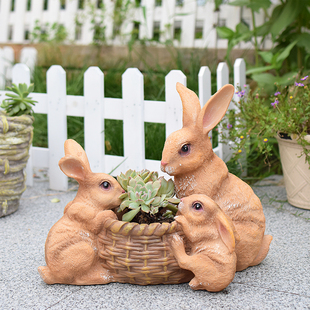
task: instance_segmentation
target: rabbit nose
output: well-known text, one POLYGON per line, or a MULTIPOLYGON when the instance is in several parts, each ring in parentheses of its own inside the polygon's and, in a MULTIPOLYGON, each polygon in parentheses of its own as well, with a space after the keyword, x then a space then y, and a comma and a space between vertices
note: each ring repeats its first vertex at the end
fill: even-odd
POLYGON ((169 163, 162 161, 161 162, 161 166, 163 166, 163 167, 167 165, 169 163))

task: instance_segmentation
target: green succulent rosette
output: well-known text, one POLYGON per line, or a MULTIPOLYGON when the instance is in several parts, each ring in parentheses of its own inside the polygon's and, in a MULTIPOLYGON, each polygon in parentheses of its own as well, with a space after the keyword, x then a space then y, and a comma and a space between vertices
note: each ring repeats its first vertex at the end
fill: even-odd
POLYGON ((135 170, 129 170, 124 174, 122 173, 116 178, 122 187, 126 192, 120 196, 122 202, 118 210, 120 212, 124 211, 127 207, 129 211, 123 214, 122 220, 129 222, 137 215, 139 211, 152 214, 153 215, 159 212, 159 208, 166 208, 165 217, 174 217, 177 211, 177 206, 181 200, 174 198, 175 192, 174 183, 172 179, 166 180, 162 177, 158 177, 158 173, 149 171, 145 169, 140 172, 136 172, 135 170))

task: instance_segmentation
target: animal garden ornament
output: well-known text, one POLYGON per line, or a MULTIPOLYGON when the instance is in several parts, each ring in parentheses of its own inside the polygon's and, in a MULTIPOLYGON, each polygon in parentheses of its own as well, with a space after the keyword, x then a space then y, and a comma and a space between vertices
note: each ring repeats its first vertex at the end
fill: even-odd
POLYGON ((231 220, 219 207, 213 200, 204 195, 193 195, 181 199, 179 206, 179 210, 175 219, 177 223, 181 226, 187 240, 190 251, 189 256, 185 251, 184 241, 178 234, 174 234, 171 243, 173 253, 177 260, 180 267, 192 271, 195 276, 189 283, 190 287, 195 290, 206 290, 214 292, 222 290, 230 284, 234 277, 236 270, 236 265, 237 259, 235 251, 235 243, 239 240, 233 224, 231 220))
POLYGON ((234 175, 228 172, 226 164, 213 152, 211 143, 208 134, 219 122, 225 114, 234 94, 234 87, 228 84, 223 87, 201 108, 197 94, 177 82, 177 90, 181 98, 183 107, 183 128, 171 134, 166 140, 162 155, 161 170, 174 177, 177 197, 181 198, 196 194, 203 194, 209 196, 225 213, 232 221, 240 239, 236 246, 235 250, 237 257, 237 271, 243 270, 250 266, 258 265, 267 255, 272 236, 264 234, 265 230, 265 218, 260 200, 254 193, 250 186, 234 175))
POLYGON ((102 173, 93 173, 90 168, 86 154, 80 145, 73 140, 67 140, 65 143, 65 156, 60 160, 59 165, 62 171, 69 177, 76 179, 80 185, 76 196, 73 201, 69 202, 65 208, 63 216, 50 230, 45 245, 45 257, 47 266, 38 268, 41 277, 48 284, 60 283, 84 285, 110 283, 112 280, 112 275, 102 267, 99 260, 97 244, 97 236, 101 231, 105 222, 109 218, 115 218, 115 213, 110 210, 118 206, 122 201, 118 198, 124 191, 117 181, 112 176, 102 173))

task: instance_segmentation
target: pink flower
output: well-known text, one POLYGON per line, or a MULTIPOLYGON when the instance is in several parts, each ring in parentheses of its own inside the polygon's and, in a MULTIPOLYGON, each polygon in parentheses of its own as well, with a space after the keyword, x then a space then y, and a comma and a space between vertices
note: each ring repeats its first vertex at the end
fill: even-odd
POLYGON ((301 77, 301 81, 303 81, 307 79, 308 77, 308 75, 306 76, 302 78, 301 77))

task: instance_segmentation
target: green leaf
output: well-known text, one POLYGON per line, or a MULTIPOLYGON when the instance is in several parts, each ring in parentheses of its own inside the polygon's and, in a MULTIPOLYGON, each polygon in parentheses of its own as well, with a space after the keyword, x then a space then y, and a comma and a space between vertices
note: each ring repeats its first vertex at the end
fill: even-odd
POLYGON ((271 64, 272 62, 272 61, 274 54, 272 52, 268 51, 260 51, 259 54, 263 59, 265 62, 271 64))
POLYGON ((144 212, 149 213, 150 209, 150 207, 145 204, 142 204, 141 206, 141 210, 144 212))
POLYGON ((235 32, 231 29, 227 27, 216 27, 216 30, 219 37, 223 39, 228 39, 228 40, 232 39, 235 34, 235 32))
POLYGON ((272 65, 269 66, 264 66, 250 69, 246 71, 246 74, 255 74, 268 71, 269 70, 276 68, 272 65))
POLYGON ((136 202, 131 202, 128 207, 129 208, 134 210, 140 207, 140 205, 136 202))
POLYGON ((276 60, 278 67, 281 67, 282 64, 285 59, 289 56, 290 52, 292 49, 297 43, 297 41, 295 41, 293 42, 286 47, 279 55, 276 59, 276 60))
POLYGON ((272 35, 277 36, 297 18, 301 11, 302 10, 306 8, 304 6, 302 2, 303 1, 289 0, 284 4, 280 6, 279 5, 280 10, 279 14, 276 20, 274 20, 272 25, 270 31, 272 35))
POLYGON ((261 9, 267 9, 270 7, 271 3, 271 1, 269 0, 236 0, 234 1, 229 3, 229 5, 238 6, 245 6, 255 12, 257 12, 261 9))
POLYGON ((126 213, 122 216, 122 221, 130 222, 136 215, 140 210, 140 208, 137 209, 133 210, 132 210, 126 213))

